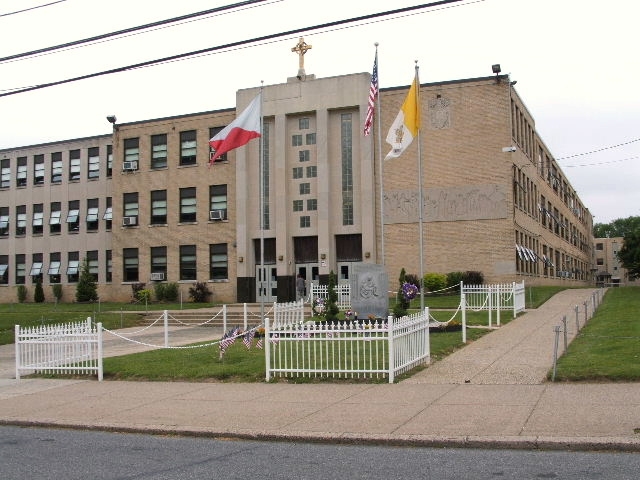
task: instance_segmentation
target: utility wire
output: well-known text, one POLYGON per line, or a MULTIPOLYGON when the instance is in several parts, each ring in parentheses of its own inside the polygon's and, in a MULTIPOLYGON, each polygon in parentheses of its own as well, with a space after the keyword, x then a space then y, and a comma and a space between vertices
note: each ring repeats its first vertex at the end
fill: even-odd
POLYGON ((611 149, 616 148, 640 141, 640 137, 626 142, 610 146, 587 152, 561 157, 555 160, 563 160, 591 154, 611 149))
POLYGON ((18 89, 10 92, 0 93, 0 97, 8 96, 91 78, 122 72, 177 60, 214 51, 218 51, 245 45, 257 43, 272 39, 301 33, 309 31, 318 30, 344 24, 358 22, 375 18, 392 15, 459 2, 463 0, 442 0, 434 2, 391 10, 322 24, 295 29, 283 32, 230 43, 166 57, 130 65, 93 73, 71 78, 18 89))
POLYGON ((44 7, 49 6, 66 1, 67 0, 59 0, 48 3, 16 11, 2 14, 0 14, 0 18, 1 17, 22 13, 44 7))
POLYGON ((101 40, 134 32, 194 18, 205 15, 219 12, 242 7, 266 1, 267 0, 249 0, 241 2, 181 16, 154 22, 109 33, 99 35, 58 45, 43 48, 0 58, 0 63, 11 61, 27 57, 94 42, 101 40))

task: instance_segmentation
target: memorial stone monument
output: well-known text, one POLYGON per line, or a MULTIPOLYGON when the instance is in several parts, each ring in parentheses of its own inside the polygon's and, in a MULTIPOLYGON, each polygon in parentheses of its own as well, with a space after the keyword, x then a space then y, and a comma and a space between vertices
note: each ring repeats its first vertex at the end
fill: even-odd
POLYGON ((388 278, 383 265, 363 263, 354 265, 350 283, 351 308, 357 313, 358 319, 366 319, 371 316, 378 318, 386 319, 389 314, 388 293, 388 278))

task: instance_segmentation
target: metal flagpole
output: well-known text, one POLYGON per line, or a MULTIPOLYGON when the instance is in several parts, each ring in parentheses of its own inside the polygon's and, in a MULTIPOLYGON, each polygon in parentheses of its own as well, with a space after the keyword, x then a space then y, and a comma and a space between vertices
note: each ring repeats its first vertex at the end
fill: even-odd
POLYGON ((420 101, 420 93, 419 70, 416 59, 415 73, 416 91, 416 105, 418 116, 417 120, 418 162, 419 198, 419 238, 420 260, 420 294, 421 312, 424 311, 424 264, 423 254, 424 250, 423 229, 423 185, 422 166, 421 143, 420 112, 421 114, 420 101))
POLYGON ((378 155, 379 167, 380 189, 380 211, 381 233, 381 264, 385 265, 385 251, 384 244, 385 246, 384 231, 384 195, 383 168, 382 145, 381 114, 380 89, 380 82, 378 58, 378 41, 375 44, 376 49, 375 60, 378 80, 377 81, 377 87, 376 110, 377 118, 378 140, 378 155))
POLYGON ((264 267, 264 183, 264 153, 263 110, 263 85, 264 81, 261 81, 260 92, 260 134, 259 157, 259 194, 260 198, 259 202, 260 228, 260 276, 262 277, 260 283, 260 313, 261 323, 264 322, 264 296, 266 293, 264 286, 266 283, 266 273, 264 267))

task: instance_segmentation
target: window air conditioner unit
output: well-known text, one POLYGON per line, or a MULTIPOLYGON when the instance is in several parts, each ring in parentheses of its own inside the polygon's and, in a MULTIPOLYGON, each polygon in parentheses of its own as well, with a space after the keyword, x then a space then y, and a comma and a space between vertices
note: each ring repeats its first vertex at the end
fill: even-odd
POLYGON ((165 274, 162 272, 154 272, 152 273, 151 274, 151 281, 163 281, 165 278, 165 274))
POLYGON ((219 221, 225 219, 225 211, 223 210, 211 210, 209 213, 209 219, 211 220, 215 220, 219 221))
POLYGON ((137 225, 137 216, 124 216, 122 222, 123 226, 133 226, 137 225))
POLYGON ((138 169, 138 162, 136 161, 124 161, 123 164, 123 171, 134 171, 138 169))

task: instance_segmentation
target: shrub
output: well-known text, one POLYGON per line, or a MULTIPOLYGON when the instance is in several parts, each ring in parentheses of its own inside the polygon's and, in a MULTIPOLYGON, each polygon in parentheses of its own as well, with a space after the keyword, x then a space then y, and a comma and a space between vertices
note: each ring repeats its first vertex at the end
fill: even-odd
POLYGON ((464 272, 450 272, 446 274, 447 280, 447 287, 459 286, 461 281, 463 281, 464 276, 464 272))
POLYGON ((58 303, 59 302, 60 302, 63 296, 63 290, 62 285, 58 283, 59 284, 53 284, 52 286, 52 290, 54 297, 58 303))
POLYGON ((138 299, 138 292, 144 289, 146 285, 145 283, 135 283, 131 285, 132 291, 132 296, 134 301, 138 299))
POLYGON ((157 283, 153 286, 154 290, 155 297, 157 301, 161 301, 165 300, 166 288, 166 284, 162 283, 157 283))
POLYGON ((151 289, 142 289, 137 292, 137 299, 142 302, 148 302, 151 300, 152 294, 153 293, 151 289))
POLYGON ((447 277, 445 274, 435 273, 427 273, 424 277, 423 283, 424 287, 427 291, 434 292, 446 288, 447 284, 447 277))
POLYGON ((408 283, 415 285, 419 288, 420 288, 420 280, 418 275, 414 274, 406 274, 405 277, 405 282, 408 283))
POLYGON ((83 261, 80 271, 80 276, 76 288, 76 301, 81 302, 86 302, 95 301, 98 299, 96 283, 92 274, 90 273, 87 259, 85 258, 83 261))
POLYGON ((44 292, 42 285, 42 280, 38 277, 35 288, 34 297, 34 302, 37 303, 42 303, 45 301, 45 297, 44 292))
POLYGON ((478 271, 468 271, 464 272, 462 281, 467 285, 480 285, 484 283, 484 277, 482 273, 478 271))
POLYGON ((194 303, 203 303, 207 302, 209 296, 213 293, 207 286, 206 282, 196 282, 193 286, 189 288, 189 296, 194 303))
POLYGON ((402 268, 400 273, 399 280, 399 284, 398 289, 396 295, 396 302, 393 309, 393 313, 395 318, 399 318, 405 316, 410 305, 410 300, 407 300, 402 294, 402 287, 406 280, 406 273, 404 268, 402 268))
POLYGON ((23 303, 26 301, 27 295, 28 294, 27 289, 25 285, 18 285, 17 290, 18 303, 23 303))
POLYGON ((178 300, 179 292, 179 287, 177 283, 173 282, 171 283, 164 284, 164 300, 168 302, 174 302, 178 300))

